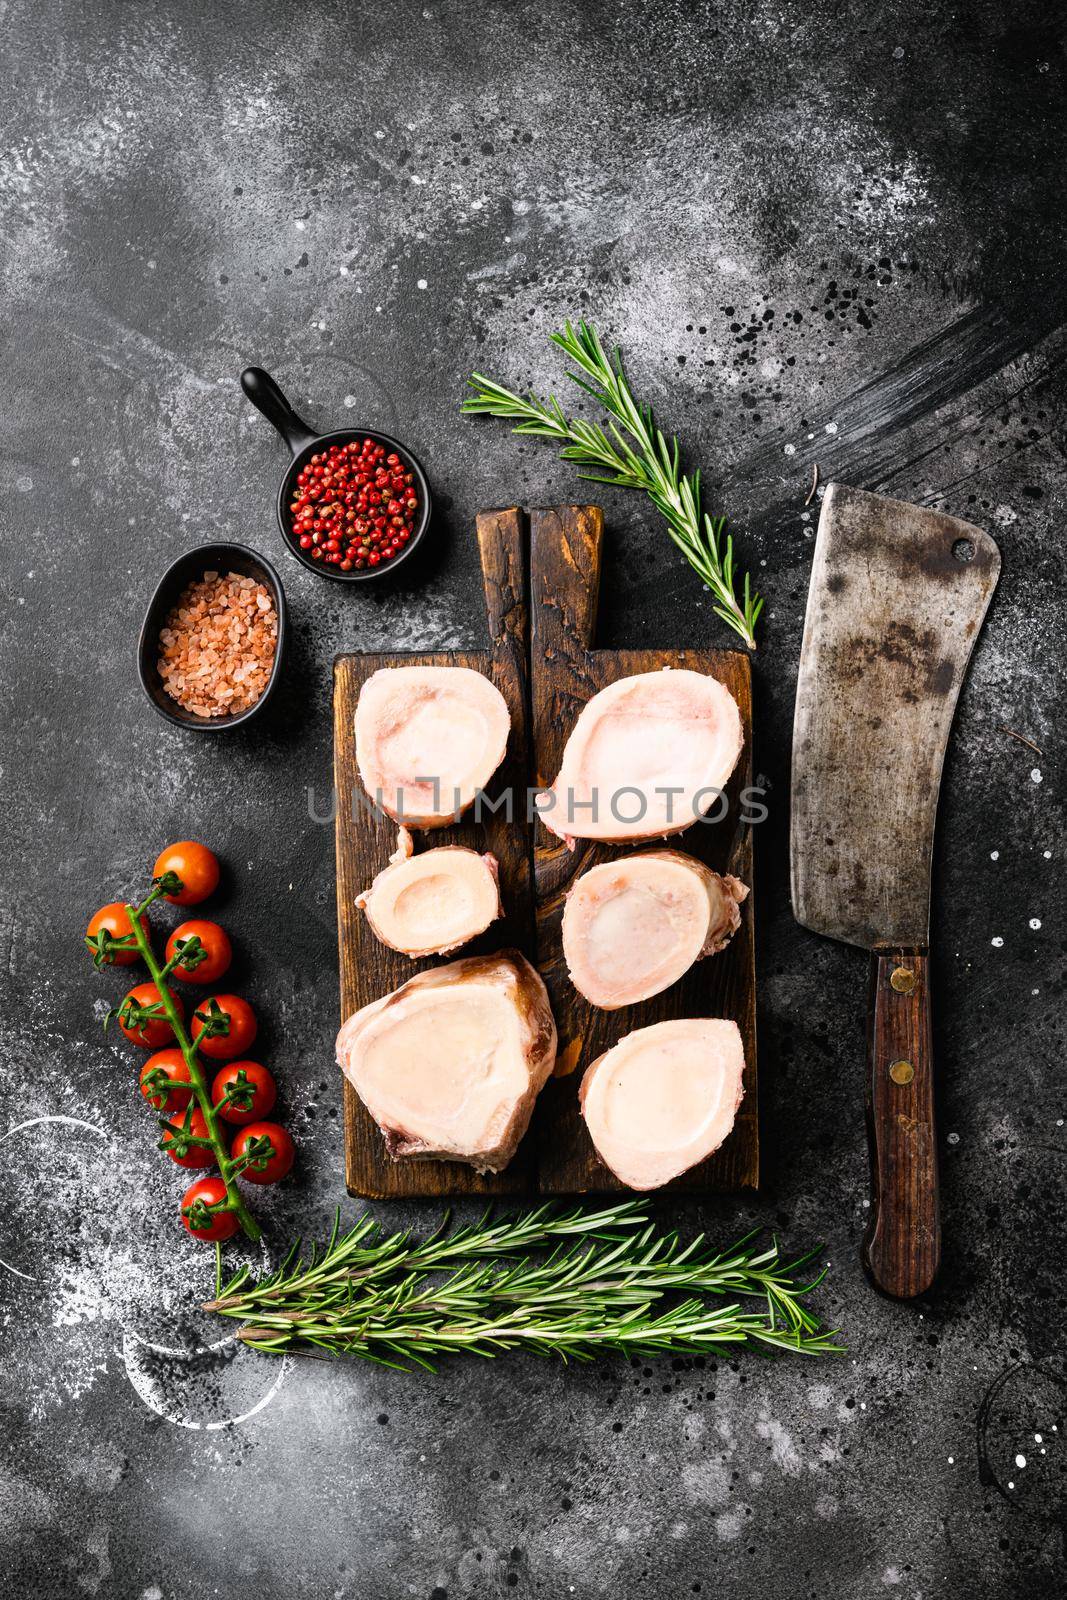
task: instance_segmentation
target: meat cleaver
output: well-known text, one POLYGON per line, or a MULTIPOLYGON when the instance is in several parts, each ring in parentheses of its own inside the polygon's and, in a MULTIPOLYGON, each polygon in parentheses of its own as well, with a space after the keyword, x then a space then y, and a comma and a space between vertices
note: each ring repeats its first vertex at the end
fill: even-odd
POLYGON ((794 914, 802 926, 871 951, 868 1027, 867 1119, 872 1173, 871 1215, 863 1246, 864 1264, 875 1285, 893 1297, 910 1298, 929 1288, 940 1262, 940 1225, 932 1059, 929 935, 932 847, 943 760, 959 690, 1000 570, 999 550, 987 532, 949 516, 832 482, 823 499, 810 584, 796 698, 792 763, 791 886, 794 914))

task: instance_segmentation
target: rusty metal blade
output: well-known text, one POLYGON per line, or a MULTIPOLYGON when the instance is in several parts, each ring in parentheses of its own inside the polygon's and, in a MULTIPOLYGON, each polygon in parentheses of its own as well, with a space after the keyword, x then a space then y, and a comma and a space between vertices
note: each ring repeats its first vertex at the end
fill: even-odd
POLYGON ((791 827, 791 883, 794 914, 800 923, 820 933, 869 948, 879 944, 920 945, 928 941, 931 859, 941 771, 958 693, 1000 569, 999 550, 988 533, 956 518, 833 483, 824 496, 809 591, 794 720, 791 827))

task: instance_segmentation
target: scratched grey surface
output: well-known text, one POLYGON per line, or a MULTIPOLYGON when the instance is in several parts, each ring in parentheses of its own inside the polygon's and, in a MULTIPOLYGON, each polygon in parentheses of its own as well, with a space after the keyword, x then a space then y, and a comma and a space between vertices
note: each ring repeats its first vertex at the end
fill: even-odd
MULTIPOLYGON (((63 5, 14 0, 2 7, 2 486, 3 1139, 0 1536, 9 1592, 58 1597, 636 1595, 1045 1597, 1064 1583, 1063 665, 1065 60, 1062 21, 1042 3, 846 8, 823 1, 744 4, 63 5), (331 833, 307 818, 307 786, 329 787, 329 661, 338 649, 477 644, 480 606, 472 517, 482 504, 565 499, 575 482, 546 448, 456 415, 470 367, 547 388, 558 372, 544 335, 581 312, 624 341, 634 378, 687 439, 769 600, 756 666, 759 764, 773 810, 757 841, 764 1195, 669 1212, 722 1238, 766 1222, 798 1248, 825 1239, 832 1273, 820 1303, 851 1347, 840 1362, 610 1364, 578 1372, 516 1359, 418 1377, 194 1352, 221 1335, 190 1309, 208 1285, 205 1254, 178 1235, 175 1176, 154 1149, 125 1046, 101 1034, 97 1015, 120 982, 88 971, 77 941, 95 903, 136 887, 160 844, 191 833, 217 842, 229 869, 220 909, 241 949, 237 981, 258 1002, 300 1151, 299 1178, 263 1201, 271 1245, 322 1226, 342 1191, 331 833), (947 771, 935 897, 946 1268, 936 1293, 914 1308, 875 1299, 856 1261, 867 1180, 861 1125, 864 959, 795 928, 788 910, 785 841, 791 699, 816 508, 802 509, 814 462, 829 476, 943 507, 992 529, 1005 573, 963 697, 947 771), (280 552, 271 508, 283 447, 240 399, 236 373, 252 359, 270 366, 315 421, 376 424, 407 439, 428 464, 441 508, 429 559, 394 593, 338 594, 280 552), (216 535, 244 539, 280 562, 295 622, 291 679, 270 721, 219 743, 178 734, 155 717, 134 680, 133 639, 154 577, 177 551, 216 535)), ((638 645, 728 642, 698 585, 642 505, 606 492, 610 537, 601 640, 638 645)))

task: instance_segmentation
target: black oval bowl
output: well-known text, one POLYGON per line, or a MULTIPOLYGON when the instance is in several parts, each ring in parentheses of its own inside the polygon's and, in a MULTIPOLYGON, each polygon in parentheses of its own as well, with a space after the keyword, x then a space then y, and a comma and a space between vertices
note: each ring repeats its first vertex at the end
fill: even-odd
POLYGON ((159 580, 145 615, 138 642, 138 673, 143 690, 159 714, 177 726, 210 733, 225 732, 249 721, 263 710, 274 692, 280 678, 287 641, 287 614, 284 593, 278 575, 268 561, 247 547, 229 543, 210 543, 191 549, 176 559, 159 580), (187 711, 167 693, 157 668, 159 631, 183 590, 207 571, 216 569, 223 573, 233 571, 263 584, 272 593, 278 620, 277 646, 269 681, 256 704, 235 715, 205 718, 187 711))
POLYGON ((278 494, 277 509, 279 528, 287 548, 304 566, 321 576, 343 582, 369 582, 392 574, 410 557, 423 538, 429 525, 431 510, 431 496, 425 473, 419 461, 405 445, 373 428, 339 430, 316 437, 293 457, 282 479, 278 494), (301 548, 291 529, 289 506, 293 498, 297 475, 316 453, 331 446, 369 437, 398 455, 406 470, 413 474, 420 504, 419 516, 408 542, 399 553, 386 562, 358 571, 342 572, 338 565, 317 561, 301 548))

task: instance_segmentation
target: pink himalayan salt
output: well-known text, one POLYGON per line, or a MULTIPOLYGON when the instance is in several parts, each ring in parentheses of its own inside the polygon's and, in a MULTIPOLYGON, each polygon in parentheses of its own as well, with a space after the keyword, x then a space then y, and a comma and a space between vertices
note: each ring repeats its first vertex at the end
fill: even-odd
POLYGON ((257 703, 269 680, 277 645, 277 617, 271 593, 256 580, 231 572, 224 577, 210 570, 183 591, 160 632, 158 670, 167 693, 186 710, 205 718, 239 714, 257 703))

